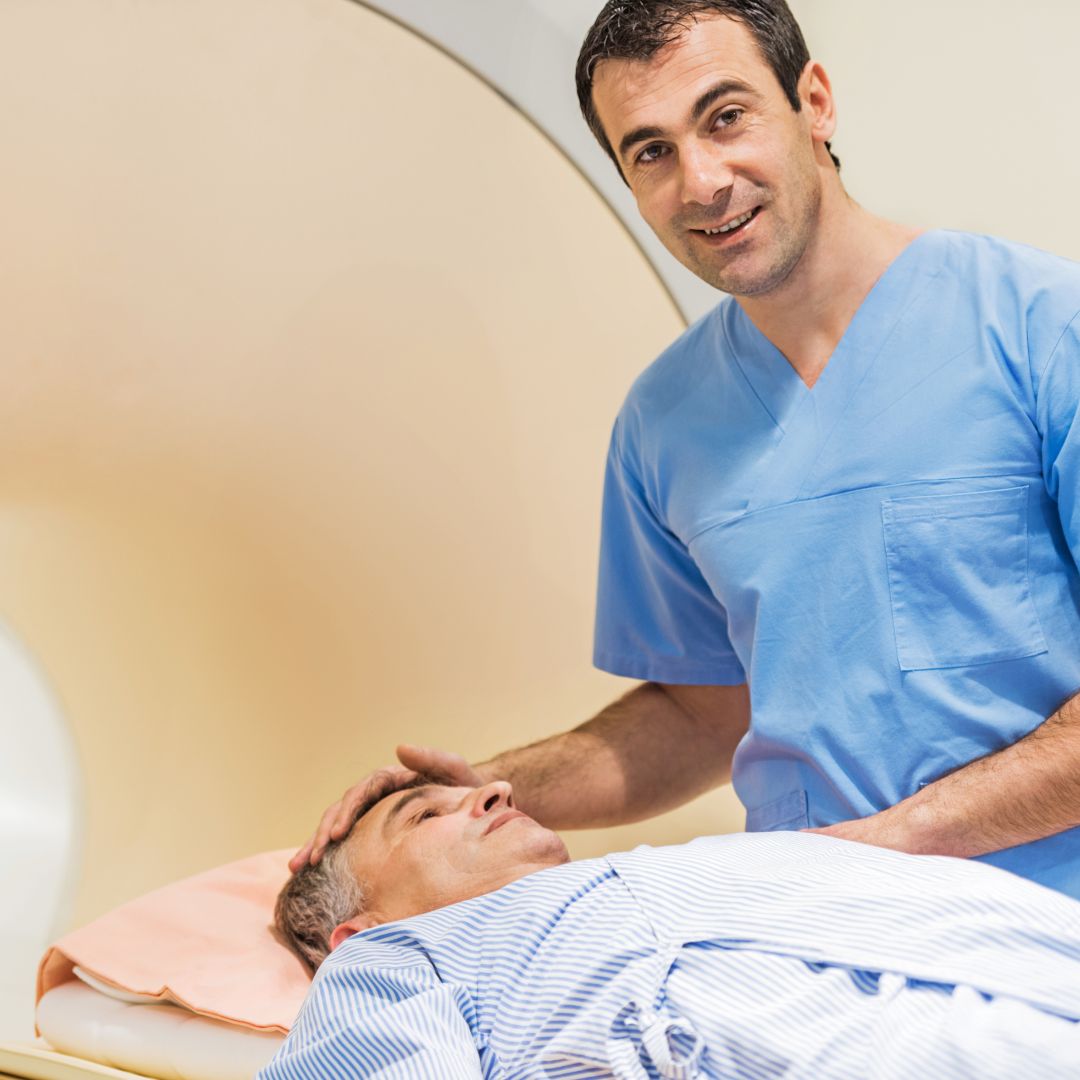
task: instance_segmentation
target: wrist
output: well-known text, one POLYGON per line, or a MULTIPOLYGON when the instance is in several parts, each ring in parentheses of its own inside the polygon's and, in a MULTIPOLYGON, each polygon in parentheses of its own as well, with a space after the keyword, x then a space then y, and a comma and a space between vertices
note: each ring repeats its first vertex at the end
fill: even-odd
POLYGON ((890 810, 898 817, 895 826, 901 832, 905 850, 915 854, 966 857, 980 853, 964 843, 964 835, 958 836, 939 792, 933 790, 932 784, 890 810))
POLYGON ((486 761, 472 764, 471 767, 478 777, 482 785, 498 779, 508 779, 505 769, 500 768, 499 761, 499 756, 486 761))
POLYGON ((904 801, 889 809, 886 813, 890 820, 890 831, 896 839, 895 845, 898 849, 914 854, 941 854, 937 847, 933 826, 934 821, 932 813, 928 813, 927 806, 916 797, 904 801))

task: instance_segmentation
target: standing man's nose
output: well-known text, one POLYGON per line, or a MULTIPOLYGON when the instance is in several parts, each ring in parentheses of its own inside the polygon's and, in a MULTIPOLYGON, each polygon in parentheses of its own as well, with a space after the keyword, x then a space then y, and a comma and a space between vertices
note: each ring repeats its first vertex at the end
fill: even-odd
POLYGON ((721 149, 711 144, 703 143, 680 149, 681 159, 683 203, 693 202, 709 207, 733 185, 733 172, 723 159, 721 149))

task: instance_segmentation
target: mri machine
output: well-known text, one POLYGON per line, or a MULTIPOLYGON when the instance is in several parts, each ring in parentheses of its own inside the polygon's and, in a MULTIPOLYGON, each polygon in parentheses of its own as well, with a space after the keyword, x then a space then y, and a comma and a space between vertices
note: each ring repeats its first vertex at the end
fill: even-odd
MULTIPOLYGON (((477 756, 578 720, 627 688, 588 666, 602 462, 611 421, 632 376, 715 297, 660 249, 578 116, 572 81, 574 55, 597 6, 592 0, 242 0, 164 5, 58 0, 6 9, 0 20, 0 79, 19 109, 6 110, 7 200, 21 212, 5 220, 4 292, 17 316, 6 331, 12 388, 5 415, 0 664, 4 753, 0 757, 0 846, 6 873, 0 908, 0 1044, 33 1038, 35 970, 48 941, 155 887, 253 852, 298 843, 333 793, 389 757, 399 736, 451 745, 477 756)), ((59 1064, 8 1052, 0 1071, 44 1077, 59 1064)), ((656 838, 698 832, 693 810, 653 826, 656 838)), ((695 814, 740 824, 731 799, 722 794, 695 814)), ((616 839, 575 837, 576 855, 605 851, 616 839)))
MULTIPOLYGON (((602 463, 611 421, 631 378, 717 297, 662 250, 578 116, 571 75, 577 48, 600 0, 201 0, 177 6, 58 0, 6 7, 0 17, 0 83, 13 103, 0 120, 6 149, 3 292, 9 306, 0 534, 1 848, 6 877, 0 899, 0 1076, 117 1075, 12 1047, 32 1039, 34 972, 48 941, 155 887, 249 854, 299 843, 331 796, 389 756, 399 737, 453 746, 470 757, 538 737, 594 712, 627 687, 588 667, 602 463)), ((850 104, 847 143, 871 149, 844 169, 895 216, 997 231, 1077 255, 1077 227, 992 210, 1001 190, 912 197, 887 181, 895 139, 873 143, 881 104, 850 104)), ((571 838, 574 856, 742 826, 732 795, 720 791, 653 823, 571 838)), ((813 46, 854 17, 843 3, 792 3, 813 46)), ((1077 162, 1047 140, 1046 162, 1027 179, 1074 191, 1077 162)), ((888 62, 854 47, 836 61, 851 86, 888 62)), ((1045 96, 1065 96, 1069 69, 1035 64, 1045 96)), ((932 43, 896 24, 933 59, 964 27, 946 25, 932 43)), ((957 134, 921 132, 927 154, 945 157, 957 134)), ((1010 160, 1009 176, 1023 186, 1024 165, 1010 160)))

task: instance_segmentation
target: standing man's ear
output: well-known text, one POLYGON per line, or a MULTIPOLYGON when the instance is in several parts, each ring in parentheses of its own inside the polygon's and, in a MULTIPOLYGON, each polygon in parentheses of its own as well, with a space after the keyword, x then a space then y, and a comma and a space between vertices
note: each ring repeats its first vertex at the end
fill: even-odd
POLYGON ((363 913, 335 927, 330 938, 331 951, 335 950, 341 944, 350 937, 359 932, 379 924, 380 920, 373 914, 363 913))
POLYGON ((837 123, 835 102, 828 76, 820 63, 812 60, 807 63, 802 73, 799 83, 799 94, 803 104, 803 109, 807 113, 811 135, 815 142, 824 143, 830 140, 835 133, 837 123))

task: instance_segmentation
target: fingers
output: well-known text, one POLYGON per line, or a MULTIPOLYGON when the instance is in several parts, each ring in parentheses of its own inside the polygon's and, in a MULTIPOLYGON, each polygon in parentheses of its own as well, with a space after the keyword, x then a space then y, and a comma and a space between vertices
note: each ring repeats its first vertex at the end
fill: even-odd
POLYGON ((333 807, 337 812, 329 830, 329 839, 340 840, 351 828, 358 812, 363 804, 380 799, 414 780, 417 774, 411 770, 396 766, 387 766, 370 775, 348 790, 340 801, 333 807))
POLYGON ((329 836, 329 822, 331 815, 335 815, 340 803, 335 803, 324 812, 316 831, 290 860, 288 864, 291 873, 297 873, 310 861, 312 865, 317 864, 320 860, 329 836))
POLYGON ((314 866, 319 863, 328 844, 345 836, 351 828, 359 811, 365 803, 372 803, 415 779, 417 774, 412 770, 396 765, 377 770, 348 789, 341 798, 329 806, 323 813, 315 833, 289 861, 289 869, 295 874, 309 863, 314 866))
POLYGON ((400 763, 376 771, 346 790, 342 797, 325 809, 315 833, 289 861, 289 870, 296 873, 309 863, 318 865, 329 842, 340 840, 351 828, 360 809, 365 803, 378 799, 411 782, 421 773, 444 782, 466 787, 477 787, 483 784, 483 778, 461 755, 440 749, 403 744, 396 749, 400 763))
POLYGON ((401 744, 396 749, 397 757, 402 764, 418 772, 427 774, 429 770, 431 751, 427 748, 417 746, 409 744, 401 744))
POLYGON ((314 838, 312 837, 295 853, 289 861, 288 865, 289 871, 295 874, 308 863, 314 844, 314 838))
POLYGON ((350 789, 341 800, 337 801, 325 810, 314 835, 310 842, 311 850, 309 858, 312 865, 316 865, 320 860, 327 844, 332 837, 332 829, 338 819, 342 805, 354 789, 350 789))
POLYGON ((356 811, 368 792, 372 778, 370 777, 347 790, 341 799, 327 810, 319 827, 319 833, 322 843, 315 846, 323 849, 329 840, 338 840, 344 835, 352 821, 356 811))
POLYGON ((433 748, 404 744, 397 747, 397 755, 402 764, 416 771, 443 782, 455 780, 453 765, 447 760, 455 756, 433 748))
POLYGON ((470 787, 480 786, 482 779, 469 763, 462 756, 452 752, 433 748, 403 744, 397 747, 398 758, 405 765, 419 773, 423 773, 437 779, 461 786, 470 787))

